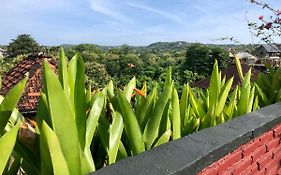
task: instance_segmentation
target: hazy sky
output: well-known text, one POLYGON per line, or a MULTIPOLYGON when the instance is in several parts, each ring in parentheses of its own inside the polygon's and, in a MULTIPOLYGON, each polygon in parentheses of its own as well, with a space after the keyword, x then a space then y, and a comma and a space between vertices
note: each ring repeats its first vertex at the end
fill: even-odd
MULTIPOLYGON (((103 45, 119 45, 123 44, 136 45, 145 45, 159 41, 174 41, 181 40, 190 42, 219 43, 215 39, 226 36, 232 36, 241 42, 246 43, 252 43, 257 41, 251 35, 247 26, 246 17, 253 21, 257 21, 258 16, 269 13, 253 5, 247 0, 0 0, 0 44, 7 44, 19 34, 25 33, 30 34, 41 44, 48 45, 87 43, 93 43, 103 45)), ((271 3, 275 8, 281 7, 281 0, 265 0, 264 2, 271 3)))

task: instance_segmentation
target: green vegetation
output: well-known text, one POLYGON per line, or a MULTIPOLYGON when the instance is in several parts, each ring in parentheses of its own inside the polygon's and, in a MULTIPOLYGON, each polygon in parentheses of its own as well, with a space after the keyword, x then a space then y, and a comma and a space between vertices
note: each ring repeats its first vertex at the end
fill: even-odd
MULTIPOLYGON (((113 163, 121 159, 138 154, 144 151, 202 129, 220 124, 228 120, 259 108, 259 98, 260 92, 256 88, 263 89, 257 84, 252 84, 250 80, 251 70, 244 76, 241 71, 239 60, 236 60, 243 83, 231 91, 233 78, 226 81, 219 71, 218 61, 214 62, 209 89, 205 91, 200 89, 192 89, 188 84, 184 85, 180 98, 173 79, 171 67, 168 71, 162 86, 155 82, 150 91, 145 80, 139 91, 135 76, 123 89, 115 89, 112 80, 102 89, 91 92, 91 88, 85 88, 85 69, 82 57, 77 54, 67 63, 63 49, 60 54, 59 75, 57 76, 49 66, 47 61, 44 62, 43 71, 43 78, 44 86, 36 119, 37 124, 35 130, 30 128, 26 130, 31 133, 32 137, 22 134, 25 128, 21 125, 28 125, 23 117, 15 108, 26 82, 26 78, 13 88, 0 103, 0 148, 8 145, 10 149, 1 154, 0 173, 11 174, 20 170, 28 174, 76 174, 86 174, 113 163), (20 126, 21 134, 17 135, 20 126), (13 156, 13 161, 9 160, 13 156)), ((280 82, 280 76, 273 76, 277 78, 280 82)))
POLYGON ((29 54, 31 53, 40 51, 40 47, 39 45, 30 35, 26 34, 20 34, 22 35, 18 35, 16 39, 13 39, 11 43, 7 46, 7 55, 12 58, 13 57, 15 57, 19 55, 25 54, 29 54))
POLYGON ((86 44, 82 44, 75 46, 69 46, 66 50, 66 55, 69 57, 77 51, 84 58, 88 83, 92 85, 95 89, 103 87, 109 80, 113 80, 118 88, 119 87, 123 86, 135 75, 139 87, 143 81, 148 81, 148 89, 151 90, 152 88, 153 81, 157 81, 162 86, 166 75, 166 71, 169 66, 173 66, 173 75, 176 87, 179 88, 184 84, 193 82, 211 74, 211 71, 216 58, 219 62, 220 69, 221 68, 226 66, 227 55, 225 49, 219 47, 196 44, 188 44, 184 42, 174 42, 170 43, 157 43, 144 47, 132 47, 125 45, 113 48, 106 48, 95 45, 86 44), (190 60, 197 60, 198 64, 203 62, 208 65, 206 68, 199 71, 194 70, 194 63, 190 60), (190 58, 194 55, 193 48, 199 54, 196 58, 192 59, 190 58), (198 57, 199 55, 203 55, 207 55, 204 57, 198 57), (203 46, 207 52, 201 49, 203 46), (169 48, 170 46, 174 49, 169 48))

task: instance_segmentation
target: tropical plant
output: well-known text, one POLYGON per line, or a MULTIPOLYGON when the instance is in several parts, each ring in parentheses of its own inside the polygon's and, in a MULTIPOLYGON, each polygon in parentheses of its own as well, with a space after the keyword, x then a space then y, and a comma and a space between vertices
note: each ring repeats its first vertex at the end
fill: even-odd
POLYGON ((259 105, 262 107, 281 101, 281 68, 274 68, 269 66, 267 67, 269 71, 267 74, 261 73, 256 80, 255 83, 257 93, 259 96, 259 105))
POLYGON ((187 83, 183 88, 180 100, 172 76, 172 69, 168 69, 163 87, 155 83, 150 92, 145 81, 139 91, 137 87, 137 81, 135 77, 122 89, 115 89, 112 80, 101 90, 91 91, 91 87, 85 88, 85 70, 83 59, 77 54, 68 62, 63 50, 61 48, 58 77, 45 60, 43 64, 43 88, 40 102, 36 117, 36 129, 32 132, 33 136, 28 141, 25 135, 17 137, 19 122, 25 120, 14 108, 24 88, 26 78, 7 94, 0 106, 0 127, 1 131, 0 148, 9 146, 9 150, 3 154, 0 149, 1 156, 0 163, 0 170, 5 173, 9 173, 21 171, 25 174, 87 174, 126 157, 133 156, 169 141, 174 140, 198 130, 213 126, 257 108, 257 98, 254 93, 256 88, 250 84, 251 70, 244 76, 239 67, 240 76, 243 81, 242 86, 238 86, 232 89, 233 78, 226 81, 226 77, 222 78, 218 68, 218 62, 215 61, 210 84, 210 88, 205 91, 198 89, 192 89, 187 83), (12 162, 7 164, 9 157, 13 158, 12 162))

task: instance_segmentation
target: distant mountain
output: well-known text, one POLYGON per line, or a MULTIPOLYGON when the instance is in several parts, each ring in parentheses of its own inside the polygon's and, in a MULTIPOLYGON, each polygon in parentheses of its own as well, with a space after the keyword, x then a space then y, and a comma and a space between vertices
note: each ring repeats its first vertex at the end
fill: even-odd
POLYGON ((151 44, 148 46, 147 47, 148 49, 160 51, 173 50, 180 50, 184 49, 191 44, 192 43, 190 43, 183 41, 178 41, 174 42, 158 42, 151 44))
MULTIPOLYGON (((178 51, 185 50, 188 46, 193 44, 185 41, 176 41, 174 42, 159 42, 153 43, 147 46, 131 46, 124 44, 126 45, 112 46, 103 46, 94 44, 90 44, 88 45, 93 45, 102 50, 103 51, 107 51, 111 49, 118 49, 123 47, 126 46, 133 50, 142 52, 143 51, 157 51, 155 52, 164 51, 178 51)), ((237 51, 248 49, 248 50, 252 50, 258 46, 256 45, 252 45, 248 44, 244 45, 228 44, 205 44, 209 46, 214 46, 223 48, 228 50, 229 49, 233 49, 237 51)), ((66 49, 72 49, 78 45, 64 44, 60 46, 64 47, 66 49)))

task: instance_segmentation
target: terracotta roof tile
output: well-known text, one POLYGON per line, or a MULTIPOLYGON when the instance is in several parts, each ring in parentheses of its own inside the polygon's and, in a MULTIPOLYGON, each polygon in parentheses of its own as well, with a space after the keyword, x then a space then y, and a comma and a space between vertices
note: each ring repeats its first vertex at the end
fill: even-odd
POLYGON ((3 79, 2 83, 2 87, 0 91, 0 94, 5 96, 8 91, 9 90, 14 86, 22 79, 25 77, 26 73, 29 73, 29 78, 26 84, 25 90, 17 105, 18 109, 23 113, 29 113, 36 112, 38 106, 40 95, 40 94, 42 87, 42 64, 44 59, 48 60, 55 71, 56 73, 58 72, 57 63, 50 57, 39 57, 41 56, 36 57, 32 56, 33 57, 28 57, 23 60, 19 63, 6 74, 3 79))

